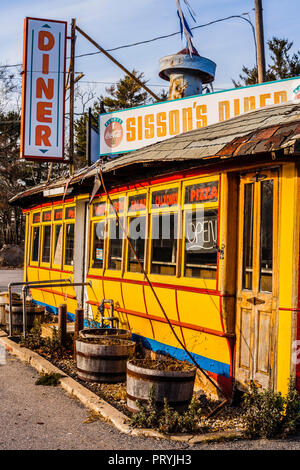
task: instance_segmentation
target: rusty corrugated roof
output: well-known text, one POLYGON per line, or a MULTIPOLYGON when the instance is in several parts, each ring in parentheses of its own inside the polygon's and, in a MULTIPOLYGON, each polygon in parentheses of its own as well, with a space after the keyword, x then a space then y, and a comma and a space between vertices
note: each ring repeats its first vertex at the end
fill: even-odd
MULTIPOLYGON (((191 131, 131 152, 102 164, 102 173, 108 173, 121 168, 140 163, 145 164, 151 162, 179 162, 195 160, 200 165, 202 160, 213 158, 223 159, 264 153, 284 149, 286 153, 300 154, 300 100, 271 106, 249 112, 235 118, 199 129, 191 131)), ((96 174, 101 163, 99 161, 92 166, 79 171, 71 178, 63 178, 53 181, 48 184, 43 184, 25 191, 15 196, 10 201, 14 202, 40 192, 68 184, 70 186, 92 177, 96 174)))

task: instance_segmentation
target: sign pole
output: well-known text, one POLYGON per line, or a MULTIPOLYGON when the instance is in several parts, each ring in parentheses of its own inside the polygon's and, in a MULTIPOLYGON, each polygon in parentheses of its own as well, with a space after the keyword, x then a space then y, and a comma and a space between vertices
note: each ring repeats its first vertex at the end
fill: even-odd
POLYGON ((88 118, 86 124, 86 157, 88 165, 89 167, 91 164, 91 131, 92 119, 92 115, 91 108, 89 108, 88 114, 88 118))
POLYGON ((257 48, 258 75, 258 83, 264 83, 266 80, 266 72, 265 57, 264 42, 263 19, 262 0, 255 0, 255 4, 256 26, 257 48))
POLYGON ((69 120, 69 161, 70 175, 74 175, 74 85, 75 81, 74 77, 75 67, 75 40, 76 19, 73 18, 71 24, 71 52, 69 72, 70 99, 69 112, 70 113, 69 120))

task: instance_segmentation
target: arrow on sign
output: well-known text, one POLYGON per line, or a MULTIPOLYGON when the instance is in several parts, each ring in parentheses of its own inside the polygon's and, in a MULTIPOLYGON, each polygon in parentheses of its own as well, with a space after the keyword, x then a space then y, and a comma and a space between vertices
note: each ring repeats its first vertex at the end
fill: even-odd
POLYGON ((39 149, 42 153, 46 153, 48 150, 49 149, 39 149))
POLYGON ((47 24, 45 24, 41 27, 50 28, 51 30, 51 26, 47 24))

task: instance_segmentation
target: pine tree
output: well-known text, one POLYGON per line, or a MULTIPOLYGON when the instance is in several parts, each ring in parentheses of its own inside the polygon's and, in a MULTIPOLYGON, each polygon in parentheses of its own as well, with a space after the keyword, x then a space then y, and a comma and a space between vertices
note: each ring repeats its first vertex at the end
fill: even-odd
MULTIPOLYGON (((293 45, 293 42, 289 42, 288 39, 282 38, 278 38, 274 36, 271 40, 267 41, 268 47, 270 52, 271 62, 266 71, 266 81, 271 81, 289 78, 300 75, 300 51, 291 55, 289 52, 293 45)), ((243 66, 242 68, 242 72, 239 76, 240 81, 232 80, 235 87, 238 87, 252 85, 258 83, 258 75, 257 66, 250 68, 243 66)))
MULTIPOLYGON (((121 109, 125 109, 143 105, 147 104, 147 94, 142 87, 129 76, 125 75, 124 77, 120 79, 117 83, 110 86, 106 88, 106 92, 110 95, 105 97, 101 96, 101 99, 108 113, 114 111, 121 109)), ((144 85, 147 81, 143 80, 144 75, 143 73, 139 73, 133 69, 132 74, 135 75, 144 85)))

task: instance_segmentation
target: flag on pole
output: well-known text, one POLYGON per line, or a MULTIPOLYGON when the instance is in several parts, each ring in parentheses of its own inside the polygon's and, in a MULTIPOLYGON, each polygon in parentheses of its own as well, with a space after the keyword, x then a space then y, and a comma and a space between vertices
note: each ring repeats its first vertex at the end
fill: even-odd
MULTIPOLYGON (((188 24, 184 15, 181 7, 180 0, 176 0, 177 8, 177 12, 179 19, 180 23, 181 37, 182 39, 184 34, 185 37, 187 42, 187 46, 189 50, 191 56, 194 48, 192 41, 193 34, 188 24)), ((184 1, 193 20, 196 22, 195 18, 195 14, 190 5, 189 0, 184 0, 184 1)))

